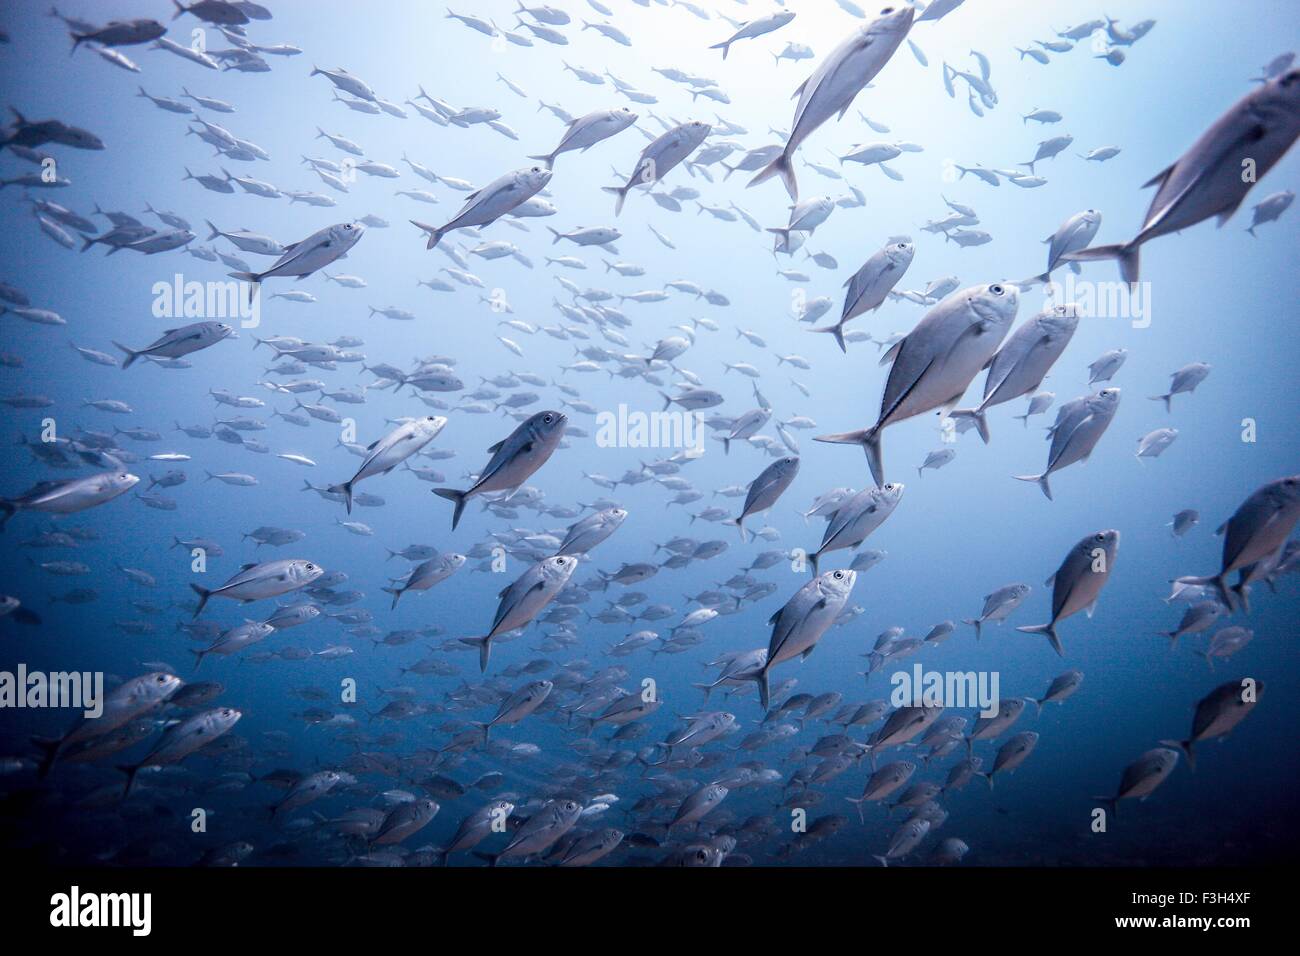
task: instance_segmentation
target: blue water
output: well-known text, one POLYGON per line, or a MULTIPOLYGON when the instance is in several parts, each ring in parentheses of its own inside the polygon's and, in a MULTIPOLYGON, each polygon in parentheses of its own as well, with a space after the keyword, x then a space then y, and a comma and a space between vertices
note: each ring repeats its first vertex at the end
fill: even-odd
MULTIPOLYGON (((1040 66, 1012 49, 1098 15, 1096 3, 972 3, 910 32, 929 68, 903 46, 841 122, 823 126, 799 150, 801 197, 864 191, 866 208, 837 209, 805 248, 834 255, 838 269, 772 256, 770 237, 685 206, 674 214, 636 193, 614 219, 611 165, 626 175, 646 139, 634 130, 559 160, 547 196, 560 212, 519 231, 497 222, 481 236, 515 243, 535 264, 469 257, 485 288, 435 293, 416 284, 453 263, 406 221, 445 222, 465 195, 412 176, 401 157, 480 185, 554 147, 564 127, 536 102, 558 103, 575 115, 615 105, 676 120, 727 118, 745 150, 780 140, 794 109, 789 93, 858 22, 828 0, 787 5, 799 16, 775 35, 738 42, 725 62, 707 47, 732 31, 680 8, 610 1, 630 49, 579 27, 588 5, 566 0, 568 46, 496 44, 425 5, 273 4, 275 19, 248 27, 258 42, 301 46, 265 74, 215 73, 159 50, 123 48, 143 71, 133 75, 82 49, 69 58, 66 30, 36 2, 8 5, 0 67, 6 99, 30 118, 56 117, 100 135, 104 152, 47 147, 72 186, 40 193, 75 210, 174 210, 205 239, 204 219, 292 242, 328 225, 374 214, 386 220, 329 270, 364 276, 367 289, 271 279, 265 293, 303 288, 317 303, 264 300, 262 324, 170 371, 140 362, 127 371, 85 363, 67 343, 112 352, 111 340, 142 346, 170 324, 151 315, 154 282, 224 279, 227 267, 185 255, 66 251, 41 234, 17 186, 1 192, 0 277, 68 320, 59 328, 0 318, 3 351, 24 361, 1 372, 0 393, 49 395, 51 409, 5 409, 4 495, 54 474, 20 446, 53 417, 61 434, 134 426, 164 432, 160 444, 121 443, 140 459, 164 449, 193 456, 184 466, 136 460, 134 474, 186 470, 174 513, 148 509, 131 495, 69 519, 19 513, 4 535, 4 587, 43 621, 0 625, 4 669, 95 670, 128 678, 163 660, 189 680, 193 642, 177 629, 194 575, 173 537, 212 537, 225 547, 203 580, 211 588, 247 561, 300 556, 346 574, 383 631, 436 626, 439 636, 402 647, 377 646, 324 617, 233 658, 208 657, 197 677, 222 682, 245 746, 219 757, 194 756, 122 805, 75 810, 77 799, 122 777, 112 766, 64 767, 39 783, 29 766, 0 778, 0 790, 38 798, 6 802, 5 840, 58 860, 97 861, 163 845, 153 862, 190 863, 208 848, 247 839, 257 848, 244 865, 345 860, 337 840, 268 825, 264 808, 283 795, 265 783, 213 789, 221 773, 347 767, 359 750, 398 760, 396 775, 369 773, 296 815, 335 815, 416 785, 459 722, 489 719, 493 705, 464 709, 448 695, 482 680, 471 651, 436 653, 460 671, 447 679, 399 673, 447 639, 484 633, 501 590, 527 566, 513 557, 505 574, 462 572, 426 595, 408 594, 393 612, 380 588, 407 565, 386 552, 415 542, 462 552, 506 529, 561 530, 570 522, 530 512, 497 519, 474 501, 453 533, 449 505, 403 471, 361 485, 387 504, 353 511, 375 534, 358 538, 336 524, 344 509, 300 488, 345 480, 357 466, 329 423, 298 429, 268 415, 293 403, 261 387, 271 356, 252 336, 359 337, 369 361, 408 366, 417 356, 450 355, 467 387, 514 369, 575 385, 596 409, 658 410, 656 384, 560 370, 584 344, 642 353, 695 317, 715 322, 678 362, 726 397, 717 413, 736 416, 754 407, 751 382, 722 363, 752 363, 776 420, 808 415, 818 430, 798 432, 802 471, 775 509, 748 522, 779 537, 742 544, 733 528, 689 519, 705 506, 739 507, 713 490, 750 481, 772 459, 740 442, 724 457, 717 442, 681 472, 705 497, 683 508, 652 482, 605 491, 583 473, 619 476, 657 453, 572 437, 529 482, 557 507, 614 498, 631 516, 573 577, 577 585, 653 554, 673 534, 727 541, 726 553, 633 587, 686 614, 684 596, 717 587, 768 548, 815 548, 824 525, 799 516, 822 491, 871 482, 859 451, 810 439, 874 423, 886 372, 872 343, 851 343, 847 356, 794 318, 795 295, 842 297, 841 285, 890 235, 911 234, 918 250, 900 289, 955 274, 964 286, 1031 275, 1045 268, 1043 238, 1079 209, 1101 210, 1100 244, 1132 237, 1150 199, 1140 185, 1177 158, 1300 33, 1300 15, 1285 3, 1241 2, 1230 17, 1185 2, 1111 4, 1120 22, 1158 21, 1118 68, 1092 57, 1088 41, 1040 66), (675 292, 666 303, 624 303, 629 347, 524 334, 497 323, 566 324, 551 302, 572 300, 554 277, 626 294, 685 278, 730 299, 724 308, 675 292), (344 66, 394 103, 425 91, 457 107, 496 106, 518 142, 482 125, 460 128, 346 110, 311 66, 344 66), (202 114, 268 151, 270 163, 221 160, 175 116, 134 95, 139 84, 158 97, 190 92, 231 101, 236 114, 202 114), (397 181, 360 176, 346 196, 319 183, 301 156, 344 158, 315 129, 342 134, 403 173, 397 181), (1008 167, 1031 158, 1038 140, 1069 132, 1074 145, 1037 169, 1049 182, 1036 190, 951 178, 950 164, 1008 167), (335 209, 205 191, 182 175, 219 172, 335 196, 335 209), (975 71, 970 48, 988 55, 999 103, 981 118, 942 90, 940 62, 975 71), (840 182, 806 169, 874 139, 922 144, 890 164, 904 181, 847 163, 840 182), (267 419, 268 456, 170 429, 240 415, 267 419), (992 243, 964 249, 918 227, 949 212, 940 195, 975 208, 992 243), (619 226, 618 256, 551 242, 546 227, 619 226), (648 108, 563 72, 562 61, 614 74, 659 98, 648 108), (437 712, 399 722, 368 720, 404 684, 437 712), (21 546, 41 529, 91 527, 99 538, 58 553, 21 546), (732 103, 696 101, 652 67, 714 77, 732 103), (305 531, 299 545, 258 549, 240 535, 264 524, 305 531), (307 726, 298 714, 315 705, 356 716, 355 734, 307 726), (260 660, 258 651, 353 646, 343 660, 260 660), (314 704, 294 690, 320 687, 334 699, 344 678, 357 680, 359 704, 314 704), (81 560, 91 575, 57 579, 28 561, 81 560), (265 399, 263 410, 216 406, 211 387, 265 399), (255 489, 202 481, 204 469, 256 474, 255 489), (787 40, 812 45, 817 60, 772 65, 787 40), (100 598, 85 606, 50 602, 71 587, 94 587, 100 598), (644 265, 640 279, 605 272, 600 256, 644 265), (207 834, 191 835, 185 823, 196 805, 211 810, 207 834), (396 189, 430 189, 442 200, 434 207, 392 195, 396 189), (128 402, 129 417, 81 407, 100 398, 128 402), (515 313, 502 317, 479 297, 503 289, 515 313), (1021 121, 1036 106, 1064 114, 1052 127, 1021 121), (544 255, 579 255, 586 272, 546 265, 544 255), (157 589, 132 584, 117 564, 154 574, 157 589), (1077 154, 1112 143, 1123 152, 1101 164, 1077 154), (389 305, 414 311, 413 323, 368 314, 389 305), (114 622, 151 620, 152 634, 125 634, 114 622), (813 281, 792 284, 775 269, 800 268, 813 281), (313 469, 275 458, 281 451, 309 456, 313 469), (498 71, 529 93, 523 100, 495 79, 498 71), (811 371, 777 362, 801 354, 811 371), (856 112, 892 129, 874 134, 856 112)), ((954 463, 919 477, 913 469, 943 443, 933 414, 886 430, 887 474, 908 484, 902 505, 868 543, 889 557, 857 580, 854 620, 830 631, 807 662, 778 665, 772 683, 797 676, 799 692, 841 691, 847 704, 885 697, 893 669, 998 671, 1003 696, 1038 695, 1068 666, 1087 675, 1076 697, 1015 725, 1043 735, 1031 759, 989 793, 979 781, 942 800, 951 817, 927 843, 960 836, 979 865, 1239 863, 1291 857, 1296 847, 1294 698, 1300 678, 1290 641, 1300 600, 1294 578, 1254 592, 1251 645, 1212 672, 1198 655, 1207 635, 1166 641, 1184 606, 1163 603, 1171 577, 1217 571, 1221 542, 1212 532, 1259 484, 1298 470, 1291 316, 1299 291, 1294 212, 1247 235, 1253 203, 1300 180, 1300 156, 1289 154, 1226 225, 1203 224, 1143 248, 1152 322, 1087 318, 1044 386, 1062 402, 1089 391, 1086 366, 1107 349, 1127 348, 1119 413, 1089 463, 1054 477, 1055 502, 1008 476, 1041 470, 1052 411, 1021 428, 1022 400, 993 411, 991 445, 962 434, 954 463), (1226 741, 1203 744, 1195 774, 1184 765, 1144 804, 1125 803, 1106 835, 1089 832, 1094 795, 1113 793, 1123 767, 1161 739, 1186 736, 1195 702, 1224 680, 1244 674, 1268 684, 1263 705, 1226 741), (1062 624, 1066 660, 1011 626, 1048 620, 1046 578, 1085 533, 1120 529, 1120 556, 1094 616, 1062 624), (1036 589, 1010 622, 975 642, 970 627, 862 682, 863 655, 890 625, 922 637, 934 623, 977 615, 986 592, 1018 580, 1036 589), (1213 364, 1211 376, 1169 414, 1155 401, 1173 371, 1194 360, 1213 364), (1161 459, 1136 461, 1136 439, 1167 424, 1181 433, 1161 459), (1200 510, 1201 524, 1180 540, 1165 526, 1184 507, 1200 510), (1254 420, 1258 440, 1242 441, 1243 419, 1254 420)), ((776 593, 705 625, 702 645, 679 655, 604 656, 630 631, 676 623, 577 624, 578 645, 557 654, 536 650, 548 624, 496 646, 486 679, 512 689, 501 670, 537 659, 626 667, 626 689, 652 676, 667 700, 638 741, 596 747, 643 748, 699 708, 705 661, 767 643, 767 619, 807 578, 784 563, 754 574, 776 593)), ((505 773, 501 786, 452 800, 406 847, 445 844, 461 818, 499 791, 527 799, 557 792, 556 769, 584 764, 584 736, 552 706, 493 737, 542 748, 528 759, 474 750, 435 769, 467 785, 489 769, 505 773)), ((863 827, 844 798, 861 792, 865 761, 822 788, 808 814, 851 817, 834 838, 792 858, 797 863, 870 864, 902 817, 872 806, 863 827)), ((625 814, 651 787, 637 765, 608 775, 581 770, 579 794, 617 793, 621 802, 591 823, 660 834, 662 849, 619 848, 605 863, 654 862, 695 837, 661 835, 665 814, 625 814)), ((457 452, 436 467, 461 489, 515 422, 460 412, 446 393, 449 423, 433 447, 457 452)), ((780 785, 737 790, 704 822, 703 838, 754 815, 768 815, 779 832, 736 853, 769 865, 792 836, 780 785)), ((749 189, 715 165, 712 181, 676 168, 661 187, 693 186, 710 206, 734 202, 764 225, 784 225, 788 197, 775 181, 749 189)), ((431 413, 407 391, 368 391, 365 406, 338 406, 368 444, 400 417, 431 413)), ((0 712, 7 755, 34 757, 26 738, 66 730, 68 712, 0 712)), ((892 301, 849 325, 881 339, 912 329, 925 308, 892 301)), ((794 740, 747 756, 788 776, 802 764, 788 755, 834 729, 814 721, 794 740)), ((171 16, 167 3, 61 5, 67 16, 171 16)), ((718 704, 741 719, 738 737, 703 748, 717 753, 757 727, 762 711, 749 693, 718 704)), ((556 389, 521 385, 590 433, 597 427, 556 389)), ((229 626, 272 607, 214 601, 203 616, 229 626)), ((303 373, 337 389, 374 378, 347 364, 303 373)), ((507 25, 511 3, 494 0, 473 11, 507 25)), ((942 780, 952 756, 918 772, 916 780, 942 780)), ((1021 297, 1021 321, 1043 305, 1037 289, 1021 297)), ((186 16, 168 34, 183 43, 200 21, 186 16)), ((1083 278, 1116 280, 1114 264, 1096 263, 1083 278)), ((623 591, 616 584, 583 606, 594 612, 623 591)), ((4 154, 4 179, 35 168, 4 154)), ((723 2, 721 12, 743 19, 757 6, 723 2)), ((711 769, 677 773, 702 785, 711 769)))

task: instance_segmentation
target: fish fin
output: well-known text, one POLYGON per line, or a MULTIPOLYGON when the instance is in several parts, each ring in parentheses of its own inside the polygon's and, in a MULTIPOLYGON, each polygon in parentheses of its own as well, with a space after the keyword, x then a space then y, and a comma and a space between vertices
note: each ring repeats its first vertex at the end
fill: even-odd
POLYGON ((1061 259, 1070 262, 1114 259, 1118 260, 1122 279, 1129 284, 1138 282, 1139 272, 1139 252, 1140 244, 1135 240, 1129 243, 1092 247, 1067 253, 1061 259))
POLYGON ((950 418, 973 418, 978 432, 983 442, 988 445, 990 438, 986 413, 979 409, 954 409, 948 413, 950 418))
MULTIPOLYGON (((603 191, 615 194, 616 198, 615 211, 616 217, 621 213, 627 194, 627 187, 602 187, 603 191)), ((558 232, 557 234, 557 242, 558 240, 558 232)))
POLYGON ((446 488, 437 488, 432 491, 440 497, 453 501, 455 505, 452 520, 452 530, 455 530, 463 513, 467 497, 467 493, 456 489, 446 488))
POLYGON ((1017 627, 1018 632, 1044 634, 1060 657, 1064 657, 1064 652, 1055 628, 1055 622, 1041 625, 1030 625, 1017 627))
POLYGON ((1017 480, 1037 483, 1048 500, 1054 500, 1051 492, 1048 475, 1045 473, 1035 476, 1011 476, 1017 480))
POLYGON ((485 672, 489 661, 491 648, 491 642, 489 637, 484 636, 482 637, 460 638, 461 643, 471 646, 477 646, 479 649, 479 659, 481 672, 485 672))
POLYGON ((344 495, 345 502, 347 513, 350 515, 352 511, 352 501, 353 484, 350 480, 343 483, 329 486, 328 491, 335 493, 340 493, 344 495))
POLYGON ((190 587, 200 596, 199 604, 194 613, 194 618, 197 619, 206 605, 213 592, 195 583, 190 582, 190 587))
POLYGON ((791 199, 797 201, 798 193, 798 186, 791 155, 783 151, 747 183, 747 188, 761 183, 777 175, 780 176, 791 199))
POLYGON ((1184 740, 1174 740, 1166 739, 1159 742, 1164 745, 1178 748, 1185 756, 1190 770, 1195 771, 1195 760, 1193 752, 1193 747, 1194 741, 1190 739, 1184 740))
POLYGON ((844 339, 842 323, 834 325, 820 328, 811 329, 810 331, 820 333, 828 333, 833 335, 838 345, 843 353, 847 354, 846 344, 844 339))

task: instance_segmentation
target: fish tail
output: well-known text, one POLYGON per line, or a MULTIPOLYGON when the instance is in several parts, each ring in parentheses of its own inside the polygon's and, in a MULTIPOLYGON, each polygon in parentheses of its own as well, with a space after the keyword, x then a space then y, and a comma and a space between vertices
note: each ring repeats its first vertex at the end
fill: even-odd
POLYGON ((853 798, 844 798, 849 802, 855 804, 860 818, 860 823, 865 824, 865 819, 863 810, 864 798, 853 798))
POLYGON ((433 492, 440 497, 453 501, 455 505, 452 520, 452 530, 455 530, 463 513, 467 497, 466 493, 455 489, 447 488, 436 488, 433 492))
POLYGON ((975 629, 975 634, 977 642, 979 641, 981 636, 982 620, 978 618, 974 619, 963 619, 963 623, 972 625, 975 629))
POLYGON ((1060 642, 1059 637, 1055 629, 1055 622, 1050 622, 1046 624, 1022 626, 1017 628, 1018 631, 1026 633, 1044 634, 1051 644, 1053 648, 1060 656, 1064 657, 1063 647, 1060 642))
POLYGON ((821 553, 820 549, 809 555, 809 560, 813 577, 816 577, 819 573, 819 562, 821 553))
POLYGON ((714 685, 710 684, 692 684, 693 687, 702 691, 704 695, 705 702, 707 702, 711 694, 714 685))
POLYGON ((350 480, 340 484, 328 486, 328 491, 335 493, 340 493, 344 496, 347 513, 350 515, 352 511, 353 496, 353 482, 350 480))
POLYGON ((474 851, 473 855, 487 862, 490 867, 497 867, 500 854, 491 854, 474 851))
POLYGON ((1174 740, 1166 739, 1159 742, 1164 745, 1178 748, 1185 755, 1190 770, 1195 771, 1195 761, 1193 750, 1194 741, 1192 739, 1180 740, 1174 740))
POLYGON ((792 162, 792 158, 787 152, 783 151, 747 183, 747 188, 761 183, 777 175, 780 176, 791 199, 797 201, 798 193, 798 185, 792 162))
POLYGON ((988 786, 989 790, 992 791, 994 787, 993 780, 993 772, 985 773, 977 771, 975 775, 983 778, 988 786))
POLYGON ((123 370, 129 368, 132 363, 134 363, 141 353, 137 351, 130 349, 114 340, 112 344, 125 353, 126 357, 123 362, 122 366, 123 370))
POLYGON ((197 584, 191 582, 190 587, 200 596, 199 604, 194 613, 194 618, 197 619, 206 605, 213 592, 197 584))
POLYGON ((441 239, 443 235, 442 229, 431 225, 414 220, 409 220, 411 223, 429 234, 426 249, 432 250, 441 239))
POLYGON ((837 344, 843 353, 847 354, 846 344, 844 338, 842 324, 838 324, 809 330, 810 331, 820 333, 828 333, 833 335, 837 344))
POLYGON ((1036 706, 1036 716, 1041 716, 1042 712, 1042 706, 1044 702, 1044 699, 1032 698, 1026 698, 1026 699, 1034 702, 1036 706))
POLYGON ((602 187, 603 191, 611 193, 616 196, 615 213, 616 217, 620 214, 627 195, 627 186, 622 187, 602 187))
POLYGON ((537 161, 544 162, 548 170, 553 168, 553 164, 555 159, 555 154, 543 154, 539 155, 530 155, 527 158, 537 161))
POLYGON ((1036 476, 1023 476, 1017 475, 1012 477, 1018 480, 1037 483, 1048 500, 1053 500, 1047 472, 1036 476))
POLYGON ((949 418, 969 418, 973 419, 982 440, 986 445, 991 440, 985 411, 978 409, 955 409, 949 413, 949 418))
POLYGON ((195 654, 195 663, 194 670, 197 671, 203 659, 207 652, 206 650, 190 649, 191 653, 195 654))
POLYGON ((471 646, 477 646, 479 649, 479 659, 481 672, 485 672, 487 668, 490 656, 491 642, 488 636, 481 637, 461 638, 459 642, 471 646))
POLYGON ((770 705, 770 694, 769 671, 768 667, 764 666, 758 673, 755 679, 758 684, 760 701, 761 706, 765 714, 768 710, 770 705))
POLYGON ((1093 261, 1114 259, 1118 260, 1122 278, 1125 282, 1134 283, 1138 281, 1139 273, 1139 253, 1140 243, 1135 240, 1129 243, 1092 247, 1065 254, 1062 258, 1070 262, 1093 261))
POLYGON ((31 742, 43 750, 43 756, 37 770, 38 779, 42 779, 47 776, 61 752, 62 740, 33 736, 31 742))
POLYGON ((390 588, 384 587, 382 590, 393 595, 393 600, 390 609, 395 609, 403 591, 398 588, 390 588))
POLYGON ((213 241, 221 236, 221 231, 209 220, 205 220, 205 222, 211 231, 207 241, 213 241))
POLYGON ((141 765, 118 765, 117 769, 123 772, 127 775, 126 785, 122 797, 123 802, 129 796, 133 788, 135 780, 141 765))
POLYGON ((9 500, 0 500, 0 533, 3 533, 5 526, 10 518, 17 512, 17 506, 9 500))
POLYGON ((816 436, 814 440, 833 443, 858 444, 863 447, 873 477, 878 487, 883 485, 884 481, 882 448, 880 442, 880 430, 878 425, 867 429, 821 436, 816 436))
POLYGON ((879 855, 873 854, 873 858, 879 861, 882 867, 888 868, 888 864, 887 857, 883 855, 879 855))
POLYGON ((1154 396, 1148 396, 1149 400, 1156 400, 1163 401, 1167 412, 1171 412, 1171 403, 1172 393, 1154 396))

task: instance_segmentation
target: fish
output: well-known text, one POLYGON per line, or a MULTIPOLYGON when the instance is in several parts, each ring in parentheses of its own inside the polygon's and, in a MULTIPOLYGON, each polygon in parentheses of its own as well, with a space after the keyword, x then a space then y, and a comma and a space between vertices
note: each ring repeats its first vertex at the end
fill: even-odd
POLYGON ((754 676, 759 688, 761 706, 767 711, 770 695, 770 671, 775 665, 797 657, 807 658, 826 631, 839 615, 850 597, 858 575, 852 570, 833 570, 820 574, 801 587, 768 621, 773 630, 769 640, 767 660, 754 676))
POLYGON ((1203 740, 1225 737, 1252 713, 1264 692, 1264 682, 1244 676, 1221 684, 1199 701, 1194 712, 1190 736, 1184 740, 1165 740, 1160 742, 1164 745, 1177 748, 1186 758, 1191 769, 1195 770, 1194 745, 1203 740))
POLYGON ((1277 554, 1282 548, 1300 519, 1300 475, 1292 475, 1270 481, 1253 492, 1215 532, 1224 538, 1221 568, 1217 574, 1202 577, 1188 576, 1178 578, 1177 583, 1183 585, 1207 585, 1213 587, 1226 607, 1235 610, 1237 597, 1243 597, 1247 578, 1246 569, 1277 554), (1231 588, 1228 584, 1228 574, 1239 571, 1239 583, 1231 588))
POLYGON ((850 320, 880 307, 909 268, 915 253, 915 248, 909 237, 895 237, 883 248, 871 256, 856 273, 845 282, 847 289, 840 319, 835 325, 813 329, 812 331, 832 334, 842 351, 847 352, 842 328, 850 320))
POLYGON ((750 484, 740 516, 727 522, 736 525, 744 542, 744 520, 753 514, 770 509, 791 484, 799 472, 800 460, 797 456, 785 456, 770 465, 750 484))
POLYGON ((898 341, 881 360, 892 363, 876 425, 857 431, 817 436, 816 441, 860 445, 866 454, 872 476, 878 486, 885 484, 881 435, 886 426, 938 408, 948 411, 958 402, 975 376, 993 357, 1014 320, 1019 301, 1015 286, 993 283, 957 291, 934 307, 909 334, 898 341))
POLYGON ((1150 240, 1186 229, 1214 216, 1221 226, 1230 219, 1252 188, 1288 151, 1300 134, 1300 69, 1292 69, 1265 82, 1232 105, 1182 156, 1144 185, 1158 187, 1138 234, 1126 243, 1098 246, 1071 252, 1063 257, 1069 261, 1118 260, 1122 280, 1130 284, 1139 281, 1141 247, 1150 240), (1256 172, 1252 177, 1242 176, 1243 162, 1256 172))
POLYGON ((629 178, 623 186, 601 188, 616 196, 615 215, 620 214, 628 194, 635 186, 650 186, 662 180, 664 176, 694 152, 713 130, 709 124, 699 121, 690 121, 668 129, 643 149, 629 178))
POLYGON ((191 582, 190 587, 199 597, 198 605, 193 616, 196 620, 212 597, 221 597, 245 603, 282 595, 308 586, 318 579, 325 573, 323 568, 310 561, 302 559, 280 559, 266 562, 246 564, 223 584, 215 588, 210 588, 191 582))
POLYGON ((1017 480, 1037 483, 1049 501, 1053 499, 1049 479, 1052 474, 1076 462, 1086 462, 1112 421, 1118 409, 1121 393, 1120 388, 1108 387, 1090 395, 1081 397, 1061 406, 1056 421, 1049 434, 1051 440, 1047 465, 1043 472, 1037 475, 1014 475, 1017 480))
POLYGON ((1051 619, 1047 624, 1016 627, 1019 632, 1045 635, 1058 655, 1065 656, 1056 628, 1061 621, 1083 610, 1091 617, 1101 591, 1109 579, 1117 556, 1120 534, 1117 530, 1107 529, 1085 536, 1069 551, 1059 568, 1044 584, 1052 587, 1051 619))
POLYGON ((562 439, 568 419, 562 412, 548 410, 534 414, 519 426, 506 438, 488 448, 491 458, 472 486, 465 491, 449 488, 434 488, 435 494, 454 503, 452 530, 458 526, 466 502, 474 496, 495 491, 512 492, 518 488, 550 458, 562 439))
POLYGON ((1012 332, 990 363, 985 381, 984 396, 979 406, 968 409, 953 409, 948 415, 955 420, 969 419, 974 422, 984 444, 989 442, 990 436, 986 413, 989 408, 1037 391, 1043 380, 1068 346, 1077 328, 1080 310, 1074 302, 1047 308, 1012 332))
POLYGON ((492 640, 501 634, 525 626, 540 614, 567 584, 577 566, 577 559, 567 555, 555 555, 538 562, 529 568, 512 583, 500 592, 498 607, 490 630, 485 636, 461 638, 461 643, 478 648, 480 671, 486 672, 490 657, 492 640))
POLYGON ((373 476, 387 474, 412 456, 418 453, 439 435, 447 423, 447 418, 440 416, 424 416, 397 427, 367 447, 367 455, 353 477, 340 484, 330 486, 329 491, 343 494, 347 513, 352 514, 353 489, 360 481, 373 476))
POLYGON ((565 152, 577 150, 586 151, 598 143, 615 135, 633 125, 638 119, 637 115, 624 106, 612 109, 594 111, 575 119, 569 125, 559 143, 550 153, 527 157, 545 163, 548 170, 552 169, 557 156, 565 152))
POLYGON ((533 166, 515 170, 504 174, 468 196, 460 211, 444 225, 435 227, 412 219, 412 224, 428 234, 426 249, 433 249, 449 231, 491 224, 501 217, 512 213, 543 190, 550 181, 552 174, 549 168, 533 166))
POLYGON ((749 188, 779 175, 792 201, 798 201, 798 185, 793 165, 793 154, 809 136, 835 115, 842 119, 856 97, 881 71, 901 45, 912 25, 915 11, 910 5, 885 6, 877 19, 857 29, 836 48, 795 92, 798 101, 787 140, 781 152, 749 181, 749 188))

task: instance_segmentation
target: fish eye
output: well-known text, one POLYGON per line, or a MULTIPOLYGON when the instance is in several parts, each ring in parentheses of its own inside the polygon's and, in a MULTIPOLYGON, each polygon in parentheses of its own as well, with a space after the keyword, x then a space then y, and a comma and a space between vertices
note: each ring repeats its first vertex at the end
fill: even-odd
POLYGON ((543 419, 544 422, 548 424, 552 422, 553 419, 551 414, 546 414, 543 419))
POLYGON ((990 287, 990 291, 996 296, 1002 296, 1005 290, 1001 284, 995 284, 990 287))
POLYGON ((1104 533, 1097 533, 1094 538, 1098 541, 1103 541, 1105 537, 1104 533))
POLYGON ((843 579, 843 571, 836 571, 833 576, 836 580, 843 579))
POLYGON ((892 7, 887 7, 881 10, 881 15, 888 15, 894 12, 892 7))

